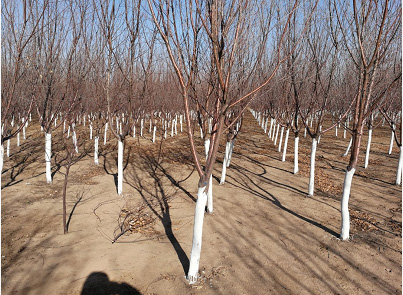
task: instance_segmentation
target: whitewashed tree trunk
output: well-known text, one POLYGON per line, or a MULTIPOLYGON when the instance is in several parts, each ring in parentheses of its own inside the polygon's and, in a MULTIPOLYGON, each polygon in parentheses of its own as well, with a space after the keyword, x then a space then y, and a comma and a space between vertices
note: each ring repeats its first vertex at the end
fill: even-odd
POLYGON ((202 127, 200 127, 200 135, 202 139, 204 137, 202 127))
POLYGON ((343 131, 343 138, 346 139, 346 130, 347 132, 346 126, 343 131))
MULTIPOLYGON (((210 175, 209 182, 209 186, 207 194, 207 211, 210 213, 214 212, 213 211, 213 201, 212 182, 212 175, 210 175)), ((208 138, 205 142, 205 146, 206 160, 207 162, 208 157, 210 142, 210 141, 208 138)))
POLYGON ((335 129, 335 137, 338 137, 338 127, 336 124, 335 129))
POLYGON ((102 144, 106 145, 107 139, 107 135, 108 123, 107 121, 105 125, 104 136, 104 143, 102 144))
POLYGON ((231 159, 232 158, 232 154, 235 142, 235 138, 231 141, 230 148, 227 161, 226 163, 227 169, 230 165, 231 159))
POLYGON ((90 140, 92 140, 93 136, 93 130, 92 123, 90 123, 90 140))
POLYGON ((313 196, 314 192, 314 183, 315 165, 315 161, 317 145, 317 141, 316 138, 313 138, 312 141, 311 153, 310 164, 310 170, 309 181, 308 194, 309 196, 313 196))
POLYGON ((281 128, 280 139, 279 143, 278 152, 281 152, 282 141, 283 139, 284 127, 282 126, 281 128))
POLYGON ((0 174, 1 174, 3 166, 4 158, 4 148, 3 144, 1 144, 0 149, 0 174))
POLYGON ((390 155, 392 152, 393 145, 394 139, 395 126, 396 125, 392 124, 392 131, 390 143, 388 154, 390 155))
POLYGON ((299 142, 299 138, 297 135, 294 140, 294 174, 297 174, 299 170, 298 161, 298 152, 299 142))
POLYGON ((78 150, 77 139, 75 130, 73 128, 73 133, 72 138, 76 154, 77 152, 78 154, 78 150))
POLYGON ((276 145, 277 144, 278 134, 280 126, 279 123, 277 126, 275 138, 274 145, 276 145))
POLYGON ((231 142, 227 142, 223 161, 222 172, 220 183, 220 184, 224 184, 225 182, 226 172, 227 164, 229 156, 230 150, 231 142))
POLYGON ((11 156, 10 155, 10 139, 8 139, 7 142, 7 157, 11 156))
POLYGON ((175 135, 177 135, 177 115, 174 120, 175 120, 175 124, 174 128, 175 132, 175 135))
POLYGON ((153 131, 153 135, 152 142, 154 143, 155 142, 156 130, 156 126, 154 126, 153 131))
POLYGON ((370 148, 372 137, 372 128, 370 128, 368 132, 368 139, 366 153, 365 155, 364 168, 367 168, 368 166, 369 160, 370 148))
POLYGON ((172 120, 171 125, 171 137, 173 137, 174 133, 174 123, 172 120))
POLYGON ((347 148, 345 154, 344 152, 343 156, 347 156, 351 147, 352 143, 352 136, 349 142, 349 144, 347 148))
POLYGON ((23 130, 22 128, 23 136, 24 141, 26 138, 26 133, 27 121, 26 123, 24 118, 22 118, 23 130))
POLYGON ((70 134, 70 126, 68 126, 67 134, 67 138, 69 138, 70 134))
POLYGON ((202 242, 202 236, 203 224, 205 208, 207 200, 207 195, 205 192, 205 187, 200 187, 202 188, 198 188, 197 199, 195 211, 194 224, 193 235, 192 248, 190 256, 189 269, 187 277, 189 284, 193 284, 196 283, 199 276, 199 266, 201 250, 202 242))
POLYGON ((150 124, 149 129, 149 133, 151 133, 152 129, 152 121, 150 117, 150 124))
POLYGON ((18 132, 17 135, 17 147, 20 146, 20 132, 18 132))
POLYGON ((182 127, 183 121, 183 115, 180 115, 180 132, 183 132, 183 125, 182 127))
POLYGON ((140 135, 142 138, 143 134, 144 120, 145 119, 141 119, 141 122, 140 135))
POLYGON ((268 137, 271 138, 272 129, 273 125, 273 118, 271 118, 270 123, 269 132, 268 133, 268 137))
POLYGON ((291 129, 287 128, 285 140, 284 145, 283 153, 282 157, 282 161, 284 162, 286 158, 286 153, 288 142, 289 134, 289 130, 291 129))
POLYGON ((95 165, 99 165, 98 149, 99 145, 99 136, 95 136, 94 139, 94 161, 95 165))
POLYGON ((322 127, 320 124, 319 129, 319 134, 317 142, 318 145, 320 143, 321 135, 322 127))
POLYGON ((31 122, 32 121, 32 117, 30 112, 29 117, 29 121, 31 122))
POLYGON ((399 155, 397 171, 396 178, 396 185, 400 185, 402 180, 403 158, 403 146, 402 144, 399 148, 399 155))
POLYGON ((52 183, 51 168, 51 134, 49 133, 45 133, 45 154, 46 172, 46 177, 47 183, 52 183))
POLYGON ((345 175, 342 198, 341 203, 341 232, 340 236, 341 240, 348 240, 349 238, 350 226, 350 219, 348 205, 350 195, 352 180, 355 170, 353 167, 350 171, 346 170, 345 175))
POLYGON ((134 123, 133 125, 133 138, 137 137, 136 136, 136 127, 134 123))
POLYGON ((118 190, 117 188, 118 195, 122 195, 123 176, 123 143, 119 138, 118 143, 118 190))

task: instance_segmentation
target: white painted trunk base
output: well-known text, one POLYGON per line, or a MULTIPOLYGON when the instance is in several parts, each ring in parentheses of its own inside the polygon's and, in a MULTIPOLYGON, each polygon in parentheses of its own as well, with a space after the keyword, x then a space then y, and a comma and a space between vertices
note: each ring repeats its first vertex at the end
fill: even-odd
POLYGON ((390 143, 388 154, 390 155, 392 153, 394 138, 394 131, 395 125, 392 126, 392 131, 390 143))
POLYGON ((350 218, 349 214, 348 205, 350 195, 352 180, 353 176, 355 172, 354 168, 349 171, 346 170, 343 188, 343 193, 341 203, 341 230, 340 239, 343 240, 348 240, 349 238, 350 226, 350 218))
POLYGON ((403 157, 403 146, 401 145, 399 149, 399 155, 397 171, 396 178, 396 185, 401 185, 402 181, 403 157))
POLYGON ((107 139, 107 135, 108 123, 105 124, 104 137, 104 143, 102 144, 106 145, 107 139))
POLYGON ((283 139, 284 127, 281 127, 280 139, 279 143, 278 152, 281 152, 282 141, 283 139))
POLYGON ((0 174, 1 174, 3 166, 4 158, 4 148, 3 144, 1 144, 0 149, 0 174))
POLYGON ((314 182, 315 166, 315 162, 317 143, 317 141, 314 137, 312 140, 311 154, 310 163, 310 170, 309 181, 308 194, 309 196, 313 196, 314 192, 314 182))
POLYGON ((197 282, 199 275, 198 270, 199 272, 199 266, 201 250, 202 242, 202 236, 203 224, 205 208, 207 200, 207 195, 205 192, 206 187, 202 187, 198 189, 196 206, 195 211, 194 223, 193 236, 192 248, 191 252, 190 257, 189 271, 187 277, 189 284, 193 284, 197 282))
MULTIPOLYGON (((207 195, 207 209, 208 213, 212 213, 213 211, 213 201, 212 182, 212 175, 210 175, 209 182, 208 190, 207 195)), ((205 146, 206 160, 207 162, 208 157, 210 142, 209 138, 208 140, 205 141, 205 146)))
POLYGON ((121 195, 122 193, 123 175, 123 142, 119 140, 118 141, 118 190, 117 188, 118 195, 121 195))
POLYGON ((282 157, 282 161, 284 162, 286 158, 286 153, 288 142, 289 134, 289 130, 291 129, 287 129, 286 134, 284 145, 283 153, 282 157))
POLYGON ((372 137, 372 129, 369 129, 368 134, 368 139, 366 153, 365 155, 364 168, 367 168, 368 166, 369 160, 370 148, 372 137))
POLYGON ((154 143, 155 142, 156 130, 156 126, 154 126, 153 131, 153 135, 152 142, 154 143))
POLYGON ((99 141, 99 137, 97 136, 95 136, 94 141, 94 161, 95 165, 99 165, 98 151, 99 141))
POLYGON ((17 135, 17 147, 20 146, 20 132, 18 132, 17 135))
POLYGON ((51 168, 51 134, 49 133, 45 133, 45 155, 46 173, 46 177, 47 183, 52 183, 51 168))
POLYGON ((343 155, 343 156, 347 156, 351 147, 352 143, 352 136, 349 143, 349 144, 344 154, 343 155))
POLYGON ((278 134, 280 126, 278 123, 275 136, 274 146, 275 145, 277 144, 278 134))
POLYGON ((225 182, 226 173, 227 163, 229 157, 231 142, 227 142, 226 145, 225 153, 223 161, 222 172, 220 183, 220 184, 224 184, 225 182))
POLYGON ((10 139, 8 139, 7 142, 7 157, 11 156, 10 155, 10 139))
POLYGON ((298 153, 299 141, 299 137, 295 137, 294 142, 294 169, 293 173, 296 174, 297 174, 299 170, 298 159, 298 153))
POLYGON ((232 154, 235 142, 235 137, 231 142, 230 148, 227 161, 226 163, 227 169, 230 165, 231 159, 232 158, 232 154))

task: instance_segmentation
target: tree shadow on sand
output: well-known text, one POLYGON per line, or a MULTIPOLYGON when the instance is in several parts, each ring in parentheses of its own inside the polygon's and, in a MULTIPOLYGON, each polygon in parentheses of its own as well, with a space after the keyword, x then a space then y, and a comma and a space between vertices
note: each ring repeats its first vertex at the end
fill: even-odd
POLYGON ((80 294, 83 295, 142 295, 139 291, 130 285, 126 283, 120 283, 114 282, 109 280, 107 274, 100 272, 92 272, 87 278, 83 286, 82 290, 80 294))

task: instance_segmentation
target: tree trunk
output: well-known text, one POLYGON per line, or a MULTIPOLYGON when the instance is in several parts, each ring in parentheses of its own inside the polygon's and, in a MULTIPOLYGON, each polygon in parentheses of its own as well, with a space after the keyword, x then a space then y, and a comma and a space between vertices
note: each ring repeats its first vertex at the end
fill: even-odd
POLYGON ((143 134, 144 120, 145 119, 141 119, 140 135, 142 138, 143 134))
POLYGON ((187 277, 187 279, 191 285, 192 284, 196 283, 199 276, 198 272, 199 270, 199 264, 201 251, 202 241, 202 237, 203 223, 205 208, 207 200, 207 195, 205 192, 205 187, 199 187, 198 189, 196 206, 195 211, 194 223, 193 236, 192 248, 190 258, 189 271, 187 277))
POLYGON ((7 142, 7 157, 10 157, 10 139, 8 139, 7 142))
POLYGON ((298 134, 295 138, 294 143, 295 141, 294 148, 294 174, 297 174, 299 170, 298 163, 298 150, 299 142, 299 138, 298 134))
POLYGON ((51 134, 49 133, 45 133, 45 154, 46 172, 46 177, 47 183, 52 183, 51 168, 51 134))
POLYGON ((107 121, 105 125, 104 138, 104 145, 106 145, 107 139, 107 135, 108 123, 107 121))
POLYGON ((369 159, 370 148, 372 137, 372 128, 370 128, 368 132, 368 139, 366 153, 365 157, 364 168, 367 168, 368 167, 369 159))
POLYGON ((154 126, 153 131, 153 135, 152 142, 154 143, 155 142, 156 132, 156 126, 154 126))
POLYGON ((235 142, 235 139, 236 138, 232 139, 229 152, 227 162, 226 164, 227 168, 230 166, 230 162, 232 157, 232 154, 235 142))
POLYGON ((17 147, 21 146, 20 145, 20 132, 18 132, 17 135, 17 147))
POLYGON ((289 128, 287 128, 285 140, 284 145, 283 153, 282 157, 282 161, 284 162, 286 158, 286 152, 288 143, 289 133, 289 128))
MULTIPOLYGON (((207 197, 207 209, 208 213, 212 213, 213 211, 213 202, 212 183, 212 175, 211 173, 209 180, 208 190, 207 197)), ((210 139, 207 139, 205 142, 205 147, 206 159, 206 163, 207 161, 209 151, 210 143, 210 139)))
POLYGON ((231 143, 227 141, 226 146, 225 153, 223 161, 222 172, 220 183, 220 184, 224 184, 225 182, 226 172, 227 164, 229 156, 231 143))
POLYGON ((94 161, 95 165, 99 165, 98 151, 99 141, 99 136, 95 136, 94 143, 94 161))
POLYGON ((351 137, 350 141, 347 148, 345 154, 344 152, 343 156, 347 156, 351 147, 353 138, 351 137))
POLYGON ((0 149, 0 176, 2 171, 3 166, 4 156, 4 148, 3 144, 1 144, 0 149))
POLYGON ((348 240, 349 238, 350 226, 350 218, 349 214, 348 205, 350 195, 352 180, 353 176, 355 172, 355 170, 353 167, 350 171, 348 166, 345 173, 345 176, 343 188, 343 193, 341 203, 341 220, 342 218, 341 232, 340 236, 341 240, 348 240))
POLYGON ((68 230, 67 225, 67 213, 66 199, 67 191, 68 177, 70 168, 69 164, 67 164, 65 176, 64 180, 63 193, 63 226, 64 234, 67 234, 68 230))
POLYGON ((313 138, 312 141, 311 153, 310 164, 309 186, 308 190, 308 194, 309 196, 313 196, 314 192, 314 183, 315 165, 315 160, 316 154, 317 142, 316 138, 313 138))
POLYGON ((118 142, 118 181, 118 195, 122 195, 123 174, 123 141, 119 139, 118 142))
POLYGON ((397 171, 396 180, 396 185, 400 185, 402 180, 402 173, 403 157, 403 153, 402 148, 403 150, 403 146, 402 144, 399 148, 399 155, 397 171))
POLYGON ((282 141, 283 139, 284 127, 281 127, 280 139, 279 143, 278 152, 281 152, 282 141))
POLYGON ((394 140, 395 124, 392 124, 392 131, 390 143, 388 154, 390 155, 392 152, 393 144, 394 140))
POLYGON ((275 136, 274 146, 275 145, 277 144, 278 134, 280 126, 278 123, 275 136))

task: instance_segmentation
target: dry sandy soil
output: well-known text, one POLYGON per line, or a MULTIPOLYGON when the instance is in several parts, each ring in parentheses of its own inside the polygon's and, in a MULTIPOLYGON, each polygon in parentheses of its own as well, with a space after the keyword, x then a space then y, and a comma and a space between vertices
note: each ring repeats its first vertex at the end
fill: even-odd
MULTIPOLYGON (((286 163, 281 161, 281 155, 248 111, 245 118, 243 129, 236 142, 226 184, 218 185, 223 154, 221 149, 213 178, 214 213, 205 217, 199 283, 190 287, 185 280, 192 240, 193 218, 198 177, 189 157, 186 133, 152 144, 147 131, 144 138, 129 139, 125 147, 124 196, 116 195, 116 140, 111 138, 106 146, 101 145, 100 166, 93 165, 91 143, 80 147, 80 152, 88 152, 71 170, 68 186, 69 233, 64 236, 62 225, 62 190, 65 168, 53 163, 54 181, 51 185, 45 183, 44 142, 42 133, 32 124, 28 129, 28 137, 19 148, 13 138, 10 159, 6 157, 1 182, 1 238, 2 294, 298 294, 402 294, 402 220, 401 187, 394 185, 398 151, 394 149, 392 155, 387 154, 391 131, 385 126, 374 129, 369 168, 363 169, 363 155, 367 140, 364 136, 360 166, 354 176, 350 203, 352 223, 351 240, 344 243, 338 239, 340 224, 340 201, 344 171, 348 159, 342 156, 349 140, 334 136, 334 131, 323 136, 318 147, 314 197, 307 197, 310 139, 301 137, 300 174, 293 175, 293 137, 290 133, 286 163), (130 223, 136 228, 111 242, 130 223)), ((197 140, 202 152, 202 141, 197 140)))

